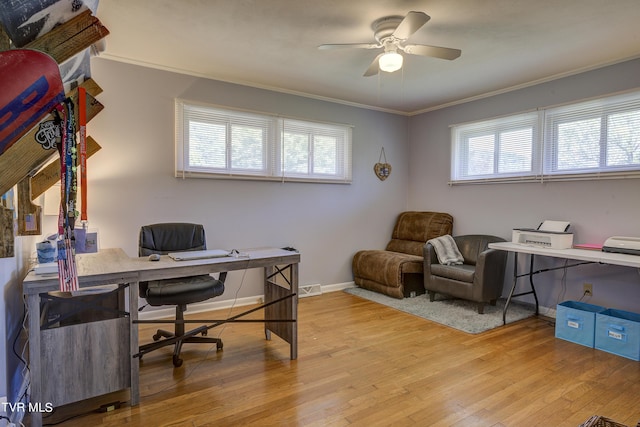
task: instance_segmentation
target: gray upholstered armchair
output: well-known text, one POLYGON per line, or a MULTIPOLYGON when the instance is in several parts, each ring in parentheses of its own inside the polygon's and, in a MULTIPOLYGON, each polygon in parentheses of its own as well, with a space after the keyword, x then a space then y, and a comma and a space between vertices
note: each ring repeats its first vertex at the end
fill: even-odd
POLYGON ((428 242, 424 247, 424 286, 433 302, 436 293, 444 294, 478 303, 478 313, 483 314, 485 304, 495 305, 497 299, 501 296, 505 274, 507 252, 488 248, 489 243, 506 241, 496 236, 482 235, 453 236, 453 238, 465 262, 461 265, 443 265, 439 263, 433 246, 428 242))

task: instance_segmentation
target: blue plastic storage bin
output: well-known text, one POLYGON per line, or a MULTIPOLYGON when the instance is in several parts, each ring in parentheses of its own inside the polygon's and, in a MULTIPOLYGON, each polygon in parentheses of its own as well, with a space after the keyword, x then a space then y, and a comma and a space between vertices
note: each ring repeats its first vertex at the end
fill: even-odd
POLYGON ((636 313, 613 309, 609 309, 596 315, 596 325, 595 348, 601 350, 628 358, 636 361, 640 361, 640 314, 636 313))
POLYGON ((595 340, 595 332, 596 314, 605 311, 605 307, 574 301, 566 301, 557 305, 556 314, 555 337, 593 348, 595 340))

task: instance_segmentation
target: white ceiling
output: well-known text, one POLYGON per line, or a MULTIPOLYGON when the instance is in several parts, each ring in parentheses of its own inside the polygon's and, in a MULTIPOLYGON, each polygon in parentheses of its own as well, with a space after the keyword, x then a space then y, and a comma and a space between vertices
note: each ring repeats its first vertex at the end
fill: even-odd
POLYGON ((220 80, 361 105, 377 109, 413 114, 461 101, 595 68, 640 56, 640 0, 226 0, 101 0, 97 16, 110 31, 102 57, 220 80), (317 45, 333 43, 375 43, 371 23, 382 16, 403 15, 412 10, 425 12, 432 18, 409 39, 409 43, 433 45, 461 49, 463 55, 454 61, 406 55, 402 71, 369 77, 362 76, 378 52, 364 49, 318 50, 317 45))

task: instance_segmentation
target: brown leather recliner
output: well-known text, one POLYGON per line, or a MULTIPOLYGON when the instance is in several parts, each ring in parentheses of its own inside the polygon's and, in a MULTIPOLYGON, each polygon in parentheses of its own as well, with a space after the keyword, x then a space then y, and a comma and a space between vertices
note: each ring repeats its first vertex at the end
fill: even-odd
POLYGON ((387 245, 385 250, 361 250, 354 255, 352 263, 354 282, 360 287, 385 294, 399 299, 410 296, 422 294, 425 292, 423 281, 423 248, 427 240, 447 234, 451 234, 453 223, 453 217, 447 213, 410 211, 401 213, 398 217, 393 231, 391 240, 387 245))
POLYGON ((507 252, 488 248, 489 243, 506 241, 499 237, 487 235, 466 235, 453 237, 460 252, 463 256, 465 262, 461 265, 440 265, 434 247, 428 242, 424 247, 424 286, 433 302, 436 293, 444 294, 458 298, 478 302, 478 313, 483 314, 485 304, 495 305, 497 299, 501 296, 505 274, 507 252))

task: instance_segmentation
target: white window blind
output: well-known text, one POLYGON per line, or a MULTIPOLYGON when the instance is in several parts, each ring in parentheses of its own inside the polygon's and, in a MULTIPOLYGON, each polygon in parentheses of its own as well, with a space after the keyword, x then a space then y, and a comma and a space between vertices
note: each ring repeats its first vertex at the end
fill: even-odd
POLYGON ((297 120, 283 119, 282 146, 282 166, 281 173, 288 177, 307 177, 316 178, 321 180, 337 176, 343 177, 350 180, 351 176, 350 165, 350 135, 349 128, 344 127, 318 123, 303 122, 297 120))
POLYGON ((627 177, 640 177, 640 91, 594 100, 484 121, 452 126, 451 183, 560 180, 565 179, 585 179, 627 177))
POLYGON ((466 181, 496 179, 517 176, 529 176, 534 175, 539 163, 540 154, 536 149, 535 141, 538 137, 537 127, 538 117, 537 113, 528 113, 514 116, 499 118, 488 121, 457 126, 452 127, 453 154, 452 159, 452 181, 466 181))
POLYGON ((265 175, 269 168, 266 148, 271 138, 273 144, 274 127, 270 119, 257 115, 241 112, 232 112, 181 103, 182 123, 179 139, 183 147, 182 169, 185 171, 207 173, 219 173, 227 175, 265 175))
POLYGON ((351 182, 351 130, 350 126, 306 121, 226 109, 176 100, 176 177, 204 177, 324 182, 351 182))
POLYGON ((548 149, 545 158, 545 172, 550 175, 597 174, 636 170, 640 170, 640 94, 634 93, 605 98, 577 104, 550 109, 545 112, 545 139, 548 149))

